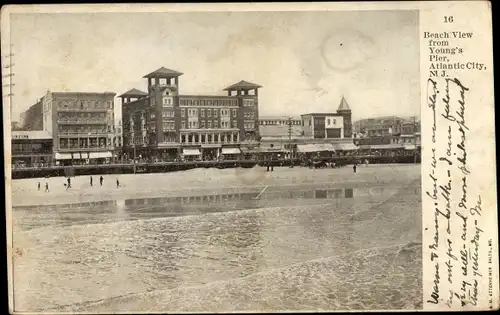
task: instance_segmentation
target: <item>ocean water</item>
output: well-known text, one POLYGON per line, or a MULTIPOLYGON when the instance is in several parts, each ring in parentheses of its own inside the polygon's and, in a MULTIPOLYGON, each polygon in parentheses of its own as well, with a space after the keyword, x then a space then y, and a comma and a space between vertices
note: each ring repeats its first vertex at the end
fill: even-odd
POLYGON ((114 312, 118 311, 201 312, 324 310, 421 309, 421 194, 419 177, 411 180, 378 186, 374 183, 360 187, 305 184, 283 187, 276 185, 263 189, 193 194, 189 196, 116 200, 48 206, 15 207, 14 212, 14 302, 16 311, 67 311, 114 312))

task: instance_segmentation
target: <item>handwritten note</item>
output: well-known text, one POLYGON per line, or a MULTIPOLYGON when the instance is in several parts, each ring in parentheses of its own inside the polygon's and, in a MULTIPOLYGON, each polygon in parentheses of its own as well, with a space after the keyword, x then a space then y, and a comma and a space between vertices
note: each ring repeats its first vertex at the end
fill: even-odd
POLYGON ((483 198, 477 184, 478 174, 474 173, 477 156, 472 164, 470 160, 471 152, 477 152, 476 146, 485 145, 479 141, 477 133, 470 125, 470 119, 477 108, 469 99, 474 92, 471 81, 467 80, 466 71, 478 72, 485 71, 488 67, 485 63, 471 60, 463 62, 463 56, 468 51, 462 47, 462 43, 472 40, 477 34, 467 31, 454 30, 449 32, 424 32, 423 37, 429 47, 429 75, 426 84, 426 98, 425 117, 430 117, 423 134, 428 140, 424 149, 428 158, 424 160, 424 210, 433 220, 424 222, 424 238, 428 240, 424 254, 424 261, 433 280, 426 283, 424 303, 428 305, 444 306, 440 309, 473 309, 481 304, 484 310, 485 300, 491 302, 491 291, 484 284, 491 275, 489 254, 492 240, 485 231, 483 198))

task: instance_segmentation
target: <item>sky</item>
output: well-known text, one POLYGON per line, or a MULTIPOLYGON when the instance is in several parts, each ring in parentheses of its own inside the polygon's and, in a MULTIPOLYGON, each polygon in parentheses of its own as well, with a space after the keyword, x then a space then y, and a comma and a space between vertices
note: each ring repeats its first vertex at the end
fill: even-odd
MULTIPOLYGON (((300 12, 182 12, 160 13, 64 13, 11 14, 11 38, 14 56, 14 73, 13 120, 18 120, 19 114, 33 104, 49 90, 53 92, 114 92, 119 95, 132 88, 147 91, 147 80, 141 77, 163 66, 184 73, 180 78, 180 94, 225 95, 224 88, 243 79, 263 86, 259 91, 259 110, 261 116, 297 116, 309 112, 335 112, 343 95, 352 109, 353 119, 392 115, 405 116, 420 115, 420 99, 418 11, 304 11, 300 12)), ((120 115, 120 102, 117 98, 117 114, 120 115)))

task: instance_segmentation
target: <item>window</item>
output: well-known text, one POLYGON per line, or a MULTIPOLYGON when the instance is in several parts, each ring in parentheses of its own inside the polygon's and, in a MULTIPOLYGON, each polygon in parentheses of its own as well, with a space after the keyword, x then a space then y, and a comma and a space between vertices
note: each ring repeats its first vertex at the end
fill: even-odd
POLYGON ((210 107, 213 103, 213 101, 212 100, 208 100, 208 104, 210 107))
POLYGON ((213 111, 214 115, 214 117, 217 117, 218 115, 218 109, 214 109, 214 113, 213 111))
POLYGON ((200 128, 205 128, 205 121, 203 120, 202 119, 200 128))
POLYGON ((336 119, 333 119, 333 123, 335 126, 336 122, 336 119))
POLYGON ((207 109, 207 117, 211 117, 212 111, 212 109, 207 109))
POLYGON ((214 122, 214 128, 218 128, 218 122, 216 119, 214 122))
POLYGON ((181 109, 181 117, 185 117, 185 109, 181 109))
POLYGON ((155 119, 156 117, 155 118, 155 113, 151 113, 150 117, 152 118, 150 119, 155 119))
POLYGON ((327 119, 327 124, 330 125, 330 119, 327 119))
POLYGON ((205 117, 205 109, 201 109, 201 116, 204 117, 205 117))
POLYGON ((232 126, 233 128, 237 128, 237 121, 235 120, 232 121, 232 126))
POLYGON ((186 129, 186 123, 187 122, 183 121, 181 123, 181 129, 186 129))
POLYGON ((207 127, 210 129, 212 128, 212 121, 209 120, 208 123, 207 127))

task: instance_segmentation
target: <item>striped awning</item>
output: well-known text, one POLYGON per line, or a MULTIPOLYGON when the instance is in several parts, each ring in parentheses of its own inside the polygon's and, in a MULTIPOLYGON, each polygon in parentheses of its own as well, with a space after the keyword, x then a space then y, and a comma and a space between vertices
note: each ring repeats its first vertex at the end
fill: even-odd
POLYGON ((194 156, 201 155, 200 150, 198 149, 183 149, 183 155, 186 156, 194 156))
POLYGON ((327 151, 331 152, 335 152, 335 149, 332 144, 328 143, 325 143, 321 144, 309 144, 297 145, 297 148, 298 152, 306 153, 311 152, 323 152, 327 151))
POLYGON ((239 148, 222 148, 222 152, 220 153, 225 154, 240 154, 241 152, 239 148))
POLYGON ((359 148, 359 147, 352 143, 338 143, 340 144, 335 144, 334 147, 336 150, 343 151, 351 151, 358 150, 359 148))
POLYGON ((68 160, 72 159, 72 157, 71 153, 55 153, 55 159, 58 160, 68 160))
POLYGON ((105 151, 107 152, 91 152, 90 151, 88 159, 105 158, 110 158, 112 157, 112 153, 109 151, 105 151))

